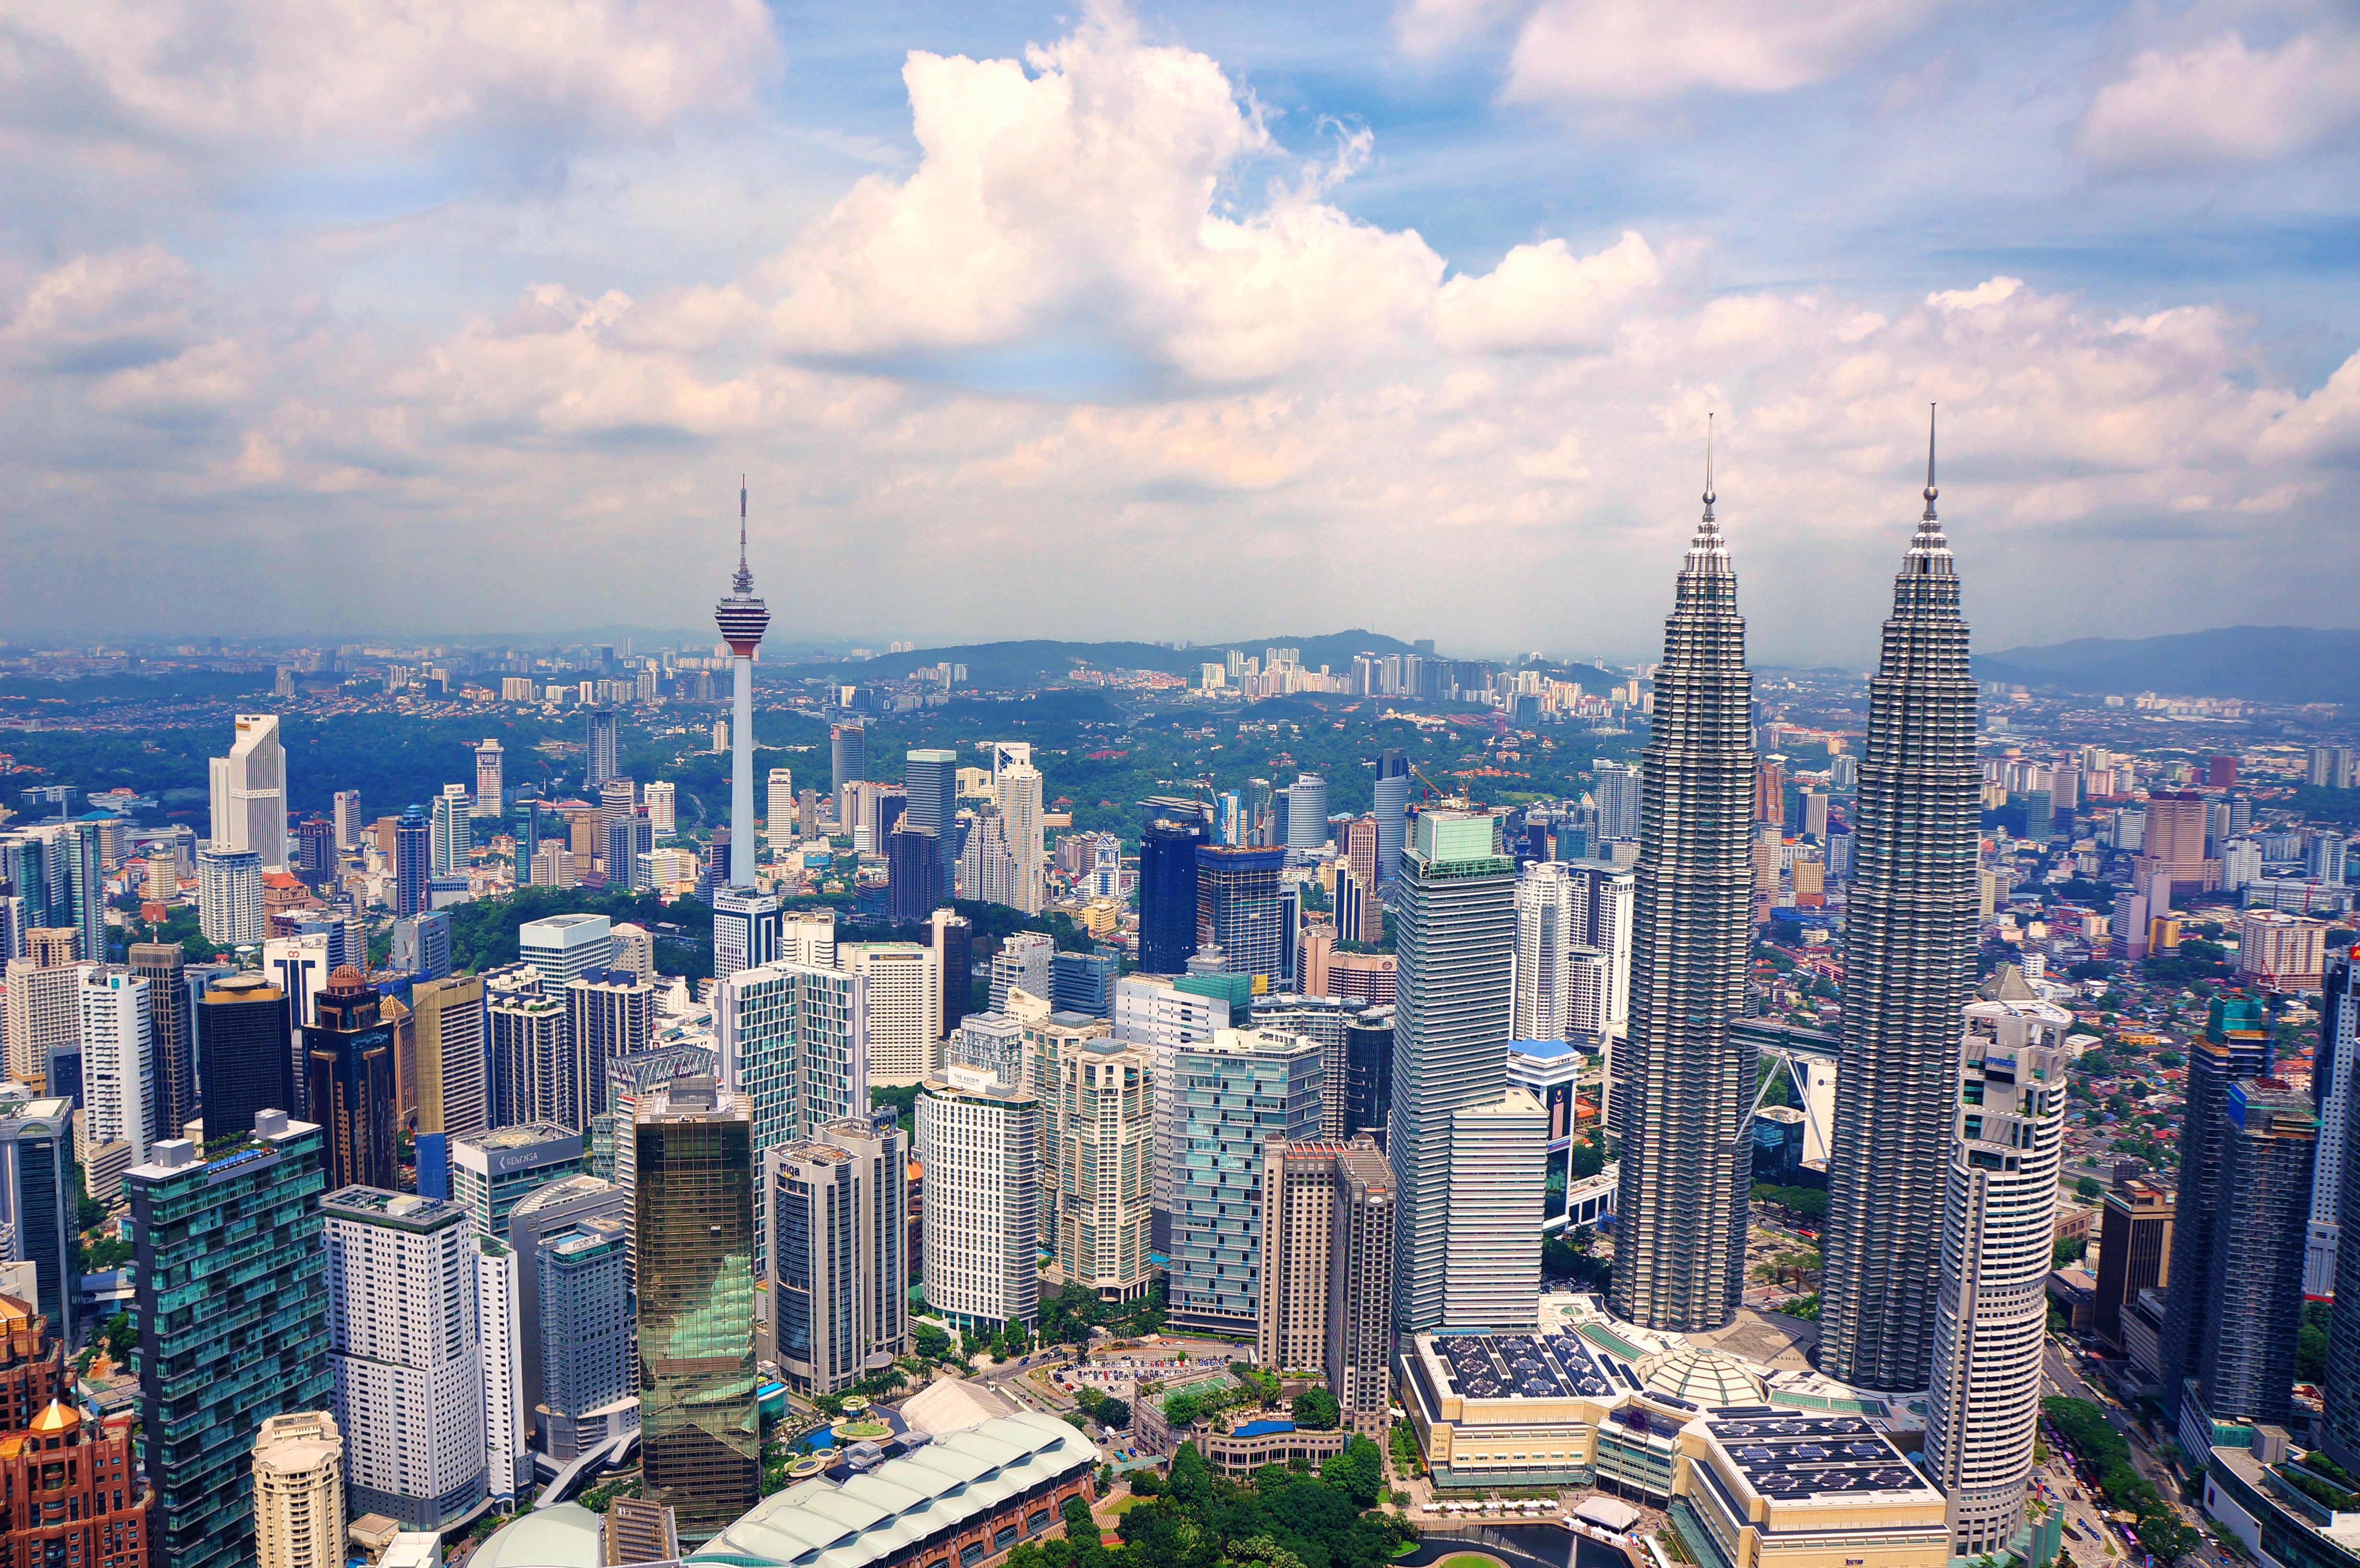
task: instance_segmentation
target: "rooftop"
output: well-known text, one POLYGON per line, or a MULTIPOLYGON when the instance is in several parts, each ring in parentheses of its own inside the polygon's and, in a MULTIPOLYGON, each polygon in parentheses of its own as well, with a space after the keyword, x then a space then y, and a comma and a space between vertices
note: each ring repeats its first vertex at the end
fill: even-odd
POLYGON ((450 1139, 451 1145, 496 1151, 512 1150, 571 1139, 578 1145, 581 1135, 554 1123, 530 1123, 502 1127, 486 1132, 461 1135, 450 1139))
POLYGON ((464 1221, 468 1212, 459 1204, 410 1193, 396 1192, 363 1185, 352 1185, 333 1192, 322 1200, 322 1210, 360 1219, 386 1222, 421 1231, 464 1221))
POLYGON ((694 1554, 692 1558, 723 1558, 743 1563, 825 1563, 827 1568, 865 1568, 978 1516, 987 1516, 1035 1485, 1094 1467, 1099 1460, 1096 1447, 1065 1422, 1037 1411, 1021 1411, 937 1440, 838 1485, 818 1478, 772 1495, 694 1554))
POLYGON ((1775 1502, 1808 1500, 1814 1497, 1882 1492, 1932 1493, 1930 1485, 1883 1432, 1864 1418, 1851 1415, 1790 1414, 1760 1406, 1718 1411, 1705 1424, 1706 1433, 1729 1454, 1732 1468, 1754 1491, 1775 1502))

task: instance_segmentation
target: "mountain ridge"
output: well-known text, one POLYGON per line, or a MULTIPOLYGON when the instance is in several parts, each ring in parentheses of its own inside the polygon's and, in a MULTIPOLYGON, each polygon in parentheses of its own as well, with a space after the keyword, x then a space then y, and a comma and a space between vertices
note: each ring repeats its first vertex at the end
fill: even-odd
POLYGON ((2130 694, 2151 691, 2161 694, 2293 702, 2360 703, 2360 629, 2239 626, 2138 638, 2089 637, 1975 655, 1975 679, 2085 693, 2130 694))

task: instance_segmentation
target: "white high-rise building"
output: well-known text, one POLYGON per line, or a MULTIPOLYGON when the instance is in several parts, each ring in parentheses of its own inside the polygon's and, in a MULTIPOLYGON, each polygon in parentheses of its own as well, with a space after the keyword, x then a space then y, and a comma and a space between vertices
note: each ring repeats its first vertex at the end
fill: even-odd
POLYGON ((2349 1154, 2345 1127, 2360 1067, 2360 965, 2346 957, 2326 961, 2320 1013, 2333 1036, 2318 1054, 2319 1071, 2333 1073, 2320 1104, 2311 1214, 2307 1227, 2304 1292, 2309 1299, 2334 1299, 2340 1235, 2340 1208, 2344 1164, 2349 1154))
POLYGON ((325 1412, 303 1412, 266 1417, 257 1436, 252 1461, 254 1534, 257 1568, 344 1568, 347 1556, 347 1519, 343 1476, 343 1441, 335 1420, 325 1412))
POLYGON ((922 1222, 924 1293, 929 1308, 962 1328, 1037 1321, 1039 1284, 1037 1258, 1042 1187, 1038 1162, 1041 1103, 1030 1092, 1003 1085, 987 1072, 954 1065, 929 1080, 915 1102, 916 1149, 926 1169, 926 1192, 922 1222))
POLYGON ((289 869, 286 794, 286 761, 277 715, 240 713, 235 716, 235 737, 228 757, 210 759, 211 842, 219 849, 257 854, 265 873, 289 869))
POLYGON ((1008 843, 1015 862, 1014 886, 1006 902, 1023 912, 1037 915, 1043 904, 1045 863, 1043 848, 1043 778, 1027 761, 1001 769, 996 781, 996 797, 1008 843))
POLYGON ((850 943, 836 950, 837 967, 866 979, 868 1080, 872 1084, 901 1085, 919 1083, 935 1068, 935 1053, 941 1032, 942 983, 937 954, 931 947, 911 942, 850 943))
POLYGON ((838 966, 834 911, 824 909, 791 911, 780 920, 776 961, 816 968, 833 968, 838 966))
POLYGON ((797 841, 797 802, 792 768, 774 768, 769 770, 767 781, 765 831, 770 846, 775 852, 782 852, 797 841))
POLYGON ((366 824, 363 821, 361 796, 358 790, 339 790, 333 794, 333 828, 337 847, 342 851, 360 848, 362 834, 366 824))
POLYGON ((472 811, 474 816, 497 818, 502 812, 504 802, 503 749, 497 738, 486 738, 475 748, 476 778, 472 811))
POLYGON ((1548 1117, 1543 1105, 1523 1088, 1510 1087, 1499 1101, 1459 1108, 1452 1114, 1442 1322, 1449 1332, 1532 1331, 1537 1323, 1548 1117))
POLYGON ((264 909, 261 857, 257 852, 227 850, 208 843, 197 852, 200 928, 208 942, 223 949, 262 942, 268 931, 268 919, 264 909))
POLYGON ((317 1022, 316 1000, 331 975, 345 958, 333 948, 330 932, 308 932, 293 936, 269 938, 263 943, 262 969, 268 979, 283 989, 290 999, 290 1025, 297 1029, 317 1022))
POLYGON ((471 802, 464 784, 446 784, 432 804, 430 834, 430 866, 435 876, 465 872, 472 854, 471 802))
POLYGON ((1564 1040, 1570 1034, 1571 953, 1578 944, 1570 933, 1587 920, 1576 912, 1577 898, 1585 889, 1573 878, 1563 862, 1543 861, 1525 866, 1520 873, 1515 888, 1516 932, 1512 1038, 1520 1040, 1564 1040))
POLYGON ((151 1017, 152 982, 126 971, 94 964, 76 964, 80 979, 77 993, 83 1090, 82 1132, 84 1174, 93 1197, 110 1202, 118 1192, 122 1171, 146 1162, 148 1146, 159 1134, 151 1017))
POLYGON ((528 1442, 530 1427, 522 1399, 523 1381, 517 1256, 505 1242, 489 1236, 476 1236, 471 1259, 475 1278, 476 1330, 481 1367, 479 1427, 483 1434, 487 1493, 495 1499, 506 1501, 531 1495, 534 1464, 528 1442))
POLYGON ((486 1464, 476 1262, 481 1251, 465 1210, 454 1203, 357 1186, 344 1188, 323 1198, 334 1414, 344 1436, 347 1497, 357 1512, 383 1514, 415 1530, 438 1530, 474 1509, 486 1495, 486 1464))
POLYGON ((653 833, 660 837, 672 835, 676 832, 677 795, 675 783, 661 779, 650 781, 644 788, 644 800, 653 833))
MULTIPOLYGON (((716 1074, 723 1093, 741 1097, 751 1112, 751 1151, 758 1160, 765 1150, 811 1137, 823 1124, 866 1114, 869 1103, 868 978, 863 975, 779 962, 739 972, 716 983, 713 1004, 716 1074)), ((770 1229, 765 1190, 757 1189, 756 1271, 766 1269, 770 1229)))
POLYGON ((1057 1191, 1052 1243, 1057 1267, 1065 1280, 1089 1290, 1102 1300, 1130 1300, 1147 1292, 1153 1279, 1150 1252, 1155 1092, 1152 1048, 1100 1038, 1057 1053, 1057 1112, 1054 1132, 1057 1191))
POLYGON ((4 1023, 7 1076, 26 1084, 38 1095, 48 1084, 50 1059, 54 1051, 78 1051, 81 1040, 81 994, 83 975, 98 966, 84 963, 42 964, 36 956, 9 959, 5 969, 6 996, 0 1023, 4 1023))
POLYGON ((1016 932, 1005 939, 990 964, 990 1010, 1007 1012, 1011 994, 1018 989, 1046 1002, 1052 997, 1055 939, 1039 932, 1016 932))
POLYGON ((2010 969, 1965 1007, 1961 1073, 1947 1177, 1926 1439, 1927 1473, 1948 1498, 1954 1554, 2001 1552, 2021 1520, 2038 1431, 2055 1216, 2070 1055, 2062 1046, 2072 1016, 2038 997, 2010 969))
POLYGON ((558 994, 579 975, 609 967, 613 948, 613 922, 607 915, 569 914, 523 923, 519 930, 519 958, 541 972, 544 985, 558 994))

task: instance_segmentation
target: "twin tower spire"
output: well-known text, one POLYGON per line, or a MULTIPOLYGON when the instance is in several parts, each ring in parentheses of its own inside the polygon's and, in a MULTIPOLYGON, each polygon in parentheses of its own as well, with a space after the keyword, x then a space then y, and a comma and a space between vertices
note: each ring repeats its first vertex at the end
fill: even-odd
MULTIPOLYGON (((1847 906, 1845 1053, 1832 1133, 1821 1370, 1846 1381, 1887 1390, 1925 1388, 1929 1373, 1939 1270, 1939 1203, 1961 1007, 1972 983, 1975 909, 1974 695, 1951 556, 1938 523, 1931 419, 1924 515, 1904 559, 1876 676, 1852 836, 1855 878, 1847 906)), ((1727 542, 1716 519, 1712 430, 1709 421, 1704 508, 1682 571, 1655 679, 1654 724, 1644 757, 1642 844, 1636 872, 1629 1034, 1614 1067, 1613 1116, 1622 1142, 1612 1300, 1615 1312, 1652 1330, 1696 1333, 1727 1326, 1742 1299, 1749 1214, 1750 1138, 1759 1069, 1754 1047, 1729 1029, 1743 1012, 1756 909, 1751 682, 1727 542)))

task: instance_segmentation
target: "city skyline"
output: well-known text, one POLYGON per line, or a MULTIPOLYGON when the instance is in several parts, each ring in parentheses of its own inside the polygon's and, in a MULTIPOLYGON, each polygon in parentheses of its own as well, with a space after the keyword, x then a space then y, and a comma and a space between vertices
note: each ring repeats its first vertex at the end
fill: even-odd
MULTIPOLYGON (((1410 5, 1312 24, 1220 10, 909 11, 858 24, 716 2, 705 13, 617 17, 535 54, 428 26, 372 57, 366 91, 337 92, 366 31, 264 27, 250 8, 213 37, 167 7, 126 47, 61 15, 28 24, 77 85, 25 106, 0 159, 27 195, 0 248, 0 361, 12 478, 0 533, 23 562, 0 614, 43 634, 94 631, 103 585, 203 527, 208 548, 180 561, 193 595, 280 621, 311 615, 324 583, 421 578, 421 630, 580 625, 585 592, 613 618, 686 625, 705 587, 670 542, 741 465, 770 497, 756 551, 798 563, 775 608, 809 633, 856 633, 871 614, 826 585, 880 558, 903 561, 896 594, 930 643, 1012 634, 1066 573, 1100 578, 1177 534, 1197 544, 1164 565, 1161 636, 1200 638, 1300 606, 1330 626, 1424 620, 1420 634, 1548 645, 1568 617, 1557 584, 1580 580, 1585 641, 1643 648, 1642 586, 1676 539, 1678 455, 1722 409, 1725 480, 1748 499, 1749 595, 1768 659, 1854 661, 1871 624, 1819 612, 1874 593, 1863 545, 1916 404, 1942 399, 2004 593, 1967 605, 1989 647, 2189 625, 2348 619, 2355 566, 2305 558, 2360 421, 2349 320, 2354 34, 2337 13, 2072 9, 2016 23, 1892 2, 1813 30, 1736 4, 1651 39, 1621 0, 1410 5), (1517 566, 1476 591, 1422 580, 1419 551, 1434 521, 1490 533, 1517 566), (171 72, 192 57, 221 65, 221 103, 199 103, 171 72), (1591 9, 1595 59, 1567 56, 1591 9)), ((1076 632, 1119 635, 1131 615, 1113 595, 1065 611, 1076 632)))

